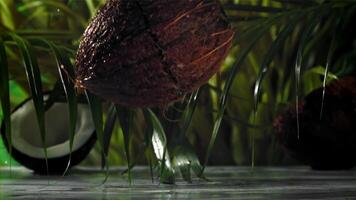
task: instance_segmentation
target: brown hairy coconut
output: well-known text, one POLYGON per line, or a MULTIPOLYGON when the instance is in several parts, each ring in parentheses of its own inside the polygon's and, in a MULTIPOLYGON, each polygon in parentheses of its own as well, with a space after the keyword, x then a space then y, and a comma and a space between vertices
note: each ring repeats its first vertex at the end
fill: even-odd
POLYGON ((323 92, 322 88, 316 90, 311 93, 298 105, 299 109, 299 139, 298 139, 296 107, 293 106, 277 117, 274 124, 274 128, 278 138, 285 148, 292 156, 306 164, 311 165, 313 169, 326 170, 349 169, 355 166, 356 162, 356 78, 347 77, 333 82, 326 87, 325 94, 325 98, 323 108, 322 117, 320 118, 322 96, 323 92))
POLYGON ((194 90, 206 82, 218 71, 231 46, 234 33, 229 24, 218 0, 108 0, 93 19, 83 35, 76 60, 76 80, 77 86, 84 88, 97 95, 118 104, 137 107, 152 106, 162 106, 179 99, 185 94, 194 90))

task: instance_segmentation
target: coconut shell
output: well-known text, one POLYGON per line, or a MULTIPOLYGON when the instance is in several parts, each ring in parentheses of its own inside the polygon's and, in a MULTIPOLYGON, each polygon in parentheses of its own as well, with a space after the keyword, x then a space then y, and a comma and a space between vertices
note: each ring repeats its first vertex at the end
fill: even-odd
POLYGON ((143 1, 133 0, 108 0, 92 20, 82 37, 76 59, 76 82, 80 86, 101 97, 118 104, 135 107, 158 106, 164 106, 183 97, 187 93, 192 92, 205 83, 218 71, 231 46, 234 34, 220 5, 217 0, 147 0, 143 1))
MULTIPOLYGON (((69 169, 77 165, 85 159, 90 152, 94 146, 97 140, 97 134, 93 129, 93 133, 81 147, 71 153, 71 157, 69 154, 59 157, 47 158, 47 164, 45 158, 35 158, 24 153, 20 151, 10 144, 9 145, 8 139, 6 135, 6 129, 4 121, 2 121, 1 124, 0 134, 6 150, 10 153, 10 146, 12 146, 11 150, 11 154, 12 158, 22 165, 29 169, 33 170, 34 173, 44 175, 62 175, 68 167, 68 162, 70 158, 69 169), (48 163, 48 168, 46 167, 48 163)), ((12 113, 16 112, 19 109, 30 101, 32 101, 32 98, 29 98, 15 108, 12 113)), ((56 102, 63 102, 60 96, 56 96, 54 100, 56 102)), ((25 129, 29 127, 17 127, 25 129)), ((48 92, 44 94, 49 94, 48 92)), ((81 102, 81 99, 78 100, 81 102)))
POLYGON ((322 117, 320 118, 323 89, 320 88, 312 92, 298 105, 299 115, 299 137, 298 139, 297 117, 295 105, 289 108, 278 116, 274 123, 274 129, 281 143, 288 153, 298 160, 306 164, 310 165, 315 169, 325 170, 348 169, 356 165, 356 96, 356 79, 352 77, 348 77, 333 82, 325 88, 325 96, 323 108, 322 117))

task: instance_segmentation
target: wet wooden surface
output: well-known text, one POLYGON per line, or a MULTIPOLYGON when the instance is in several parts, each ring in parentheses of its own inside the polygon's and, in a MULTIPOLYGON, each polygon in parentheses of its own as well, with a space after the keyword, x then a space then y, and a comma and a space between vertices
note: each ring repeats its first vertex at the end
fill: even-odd
POLYGON ((126 200, 137 199, 356 199, 356 170, 344 171, 313 171, 306 167, 286 167, 282 168, 264 167, 257 167, 253 168, 245 167, 209 167, 206 171, 206 175, 209 179, 209 181, 194 179, 192 183, 187 183, 179 179, 175 185, 170 185, 158 184, 158 181, 152 182, 148 168, 142 167, 136 167, 133 172, 133 182, 131 188, 127 181, 127 177, 120 175, 120 169, 111 171, 109 178, 105 184, 101 184, 105 176, 92 169, 77 169, 68 176, 64 177, 46 177, 34 175, 30 172, 22 168, 13 168, 11 174, 8 169, 1 169, 0 190, 0 199, 96 199, 100 200, 109 199, 122 199, 126 200))

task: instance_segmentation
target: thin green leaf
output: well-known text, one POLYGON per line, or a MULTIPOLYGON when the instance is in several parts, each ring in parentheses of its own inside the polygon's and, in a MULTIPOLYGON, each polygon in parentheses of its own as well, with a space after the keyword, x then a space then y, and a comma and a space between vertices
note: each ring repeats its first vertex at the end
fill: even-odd
MULTIPOLYGON (((96 131, 99 144, 101 152, 103 155, 103 157, 107 159, 107 156, 104 151, 104 143, 103 124, 103 116, 102 103, 100 99, 87 91, 85 91, 85 94, 87 98, 89 105, 91 111, 92 117, 96 131)), ((106 171, 106 176, 103 182, 104 183, 107 181, 109 174, 108 164, 107 166, 106 171)))
MULTIPOLYGON (((10 99, 9 82, 9 78, 8 63, 5 49, 5 45, 3 40, 1 36, 0 38, 0 96, 1 106, 3 114, 5 129, 5 135, 7 140, 6 142, 11 145, 9 145, 9 154, 12 155, 12 143, 11 124, 11 108, 10 99)), ((11 166, 11 158, 10 160, 10 168, 11 166)))
POLYGON ((260 71, 255 84, 254 89, 254 111, 256 114, 260 93, 261 85, 263 80, 265 76, 269 70, 270 64, 272 61, 275 55, 280 49, 282 45, 285 40, 289 35, 297 24, 300 18, 300 16, 296 17, 280 32, 275 40, 268 50, 266 55, 265 55, 261 65, 260 71))
POLYGON ((130 142, 132 134, 133 122, 134 113, 131 109, 117 105, 116 108, 117 115, 121 126, 124 137, 124 141, 126 158, 128 167, 128 175, 130 186, 132 182, 131 175, 131 167, 130 148, 130 142))
POLYGON ((104 147, 103 145, 104 150, 104 154, 102 156, 102 168, 109 164, 105 161, 108 160, 103 156, 105 155, 109 155, 110 142, 111 140, 113 131, 117 117, 116 115, 115 106, 113 105, 111 105, 108 112, 106 121, 103 134, 104 138, 103 139, 104 147))
MULTIPOLYGON (((275 40, 268 50, 266 55, 264 57, 259 74, 256 81, 254 88, 254 108, 253 123, 255 123, 257 112, 257 108, 259 101, 261 86, 262 82, 270 67, 270 63, 271 63, 275 55, 280 49, 283 43, 292 31, 297 24, 300 18, 300 16, 298 16, 293 19, 291 23, 290 23, 280 32, 275 40)), ((254 167, 255 163, 255 137, 253 133, 251 136, 252 145, 251 160, 252 167, 254 167)))
POLYGON ((150 117, 154 130, 152 137, 152 143, 153 147, 156 157, 160 162, 160 182, 163 183, 169 183, 171 184, 175 182, 175 171, 172 164, 171 163, 170 157, 167 148, 167 141, 164 129, 159 120, 153 111, 149 110, 148 110, 150 117))
POLYGON ((187 142, 184 143, 180 145, 178 145, 174 148, 173 155, 173 160, 172 162, 175 168, 179 169, 182 175, 183 179, 187 181, 187 182, 191 182, 191 169, 199 178, 206 179, 201 173, 203 169, 198 157, 195 152, 191 145, 187 142))
POLYGON ((318 24, 320 20, 322 15, 317 15, 319 16, 312 15, 312 19, 313 21, 307 25, 307 26, 301 37, 297 52, 297 54, 295 64, 295 78, 296 84, 295 82, 296 102, 296 113, 297 117, 296 121, 297 129, 297 136, 299 140, 300 123, 299 125, 299 100, 300 80, 301 76, 302 70, 301 72, 302 67, 303 53, 305 47, 307 43, 307 41, 316 25, 318 24))
MULTIPOLYGON (((308 70, 309 72, 323 76, 325 75, 325 67, 321 66, 318 66, 314 67, 308 70)), ((337 77, 339 76, 333 73, 329 72, 328 71, 327 78, 329 80, 335 80, 340 79, 337 77)))
POLYGON ((193 93, 190 98, 188 102, 187 107, 184 112, 183 117, 184 120, 183 123, 180 133, 180 139, 178 140, 182 141, 185 137, 186 133, 187 132, 192 120, 196 107, 200 93, 201 89, 199 89, 193 93))
POLYGON ((22 56, 22 60, 24 61, 24 65, 26 72, 26 74, 30 88, 35 108, 38 123, 45 156, 46 166, 47 172, 49 172, 48 164, 47 149, 46 140, 45 117, 44 101, 42 89, 41 75, 37 61, 34 55, 30 45, 28 41, 24 39, 13 33, 9 33, 10 37, 15 41, 20 51, 22 56))
POLYGON ((150 169, 150 173, 152 181, 152 183, 154 182, 153 169, 153 163, 152 159, 153 157, 151 149, 152 145, 152 139, 153 131, 153 126, 150 113, 149 112, 147 109, 142 109, 143 114, 146 122, 146 126, 144 134, 144 138, 145 146, 146 150, 145 151, 147 160, 149 164, 150 169))
POLYGON ((219 104, 219 112, 217 113, 217 117, 215 121, 214 126, 210 140, 205 158, 203 167, 201 171, 200 176, 202 175, 208 162, 210 155, 216 139, 221 123, 223 118, 228 96, 229 93, 236 74, 240 68, 240 67, 249 53, 258 41, 264 34, 267 30, 268 30, 269 26, 265 26, 262 28, 257 30, 253 35, 248 46, 241 52, 239 54, 234 64, 233 64, 225 84, 222 94, 220 95, 219 104))
POLYGON ((326 63, 324 76, 323 81, 323 90, 321 102, 320 115, 320 121, 322 118, 324 104, 326 87, 326 83, 329 72, 330 65, 332 61, 334 52, 335 52, 337 45, 337 36, 338 30, 337 28, 339 24, 339 21, 338 21, 335 26, 333 33, 332 39, 328 53, 326 63))
POLYGON ((77 100, 73 82, 71 77, 74 77, 74 69, 72 64, 69 58, 65 52, 52 42, 42 39, 35 39, 31 42, 41 43, 45 45, 51 49, 55 57, 58 71, 63 88, 66 96, 68 107, 69 130, 69 153, 70 151, 68 163, 66 170, 62 173, 65 175, 69 169, 71 163, 71 159, 72 153, 75 134, 76 129, 77 117, 77 100))

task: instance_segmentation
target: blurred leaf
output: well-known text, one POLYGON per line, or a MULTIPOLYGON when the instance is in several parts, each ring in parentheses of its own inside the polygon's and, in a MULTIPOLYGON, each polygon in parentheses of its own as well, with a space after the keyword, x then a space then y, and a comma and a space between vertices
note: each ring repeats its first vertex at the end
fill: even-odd
POLYGON ((20 30, 16 30, 15 33, 20 36, 23 37, 29 37, 33 38, 34 37, 42 39, 46 39, 65 40, 77 39, 81 36, 76 33, 68 31, 49 30, 36 30, 26 29, 22 29, 20 30))
POLYGON ((82 16, 71 9, 64 4, 60 2, 52 0, 44 0, 46 1, 40 0, 30 0, 32 1, 28 1, 21 5, 18 9, 22 12, 25 10, 27 10, 33 8, 37 8, 43 6, 47 6, 57 10, 58 8, 61 12, 62 11, 72 18, 77 22, 83 27, 85 27, 87 26, 87 22, 82 16))
POLYGON ((7 1, 1 0, 0 3, 0 19, 2 23, 0 23, 1 26, 0 27, 3 26, 4 29, 9 29, 14 30, 15 28, 14 20, 12 14, 11 9, 10 11, 9 5, 7 1))
POLYGON ((316 1, 312 0, 271 0, 274 1, 279 2, 287 4, 292 4, 296 5, 309 6, 317 5, 318 3, 316 1))
MULTIPOLYGON (((5 135, 7 139, 7 143, 10 144, 9 146, 9 150, 10 156, 12 153, 12 144, 11 123, 11 112, 10 97, 9 84, 9 80, 8 63, 5 49, 5 45, 3 40, 1 36, 0 37, 0 97, 2 112, 3 116, 0 116, 4 118, 5 135)), ((11 162, 10 165, 11 167, 11 162)))
POLYGON ((88 8, 90 12, 91 17, 93 17, 95 15, 96 9, 94 5, 94 4, 93 0, 85 0, 88 8))
POLYGON ((239 11, 256 12, 274 13, 276 13, 285 11, 287 10, 283 8, 271 7, 262 6, 256 5, 238 4, 234 4, 230 3, 232 4, 225 4, 224 7, 227 10, 239 11))

